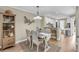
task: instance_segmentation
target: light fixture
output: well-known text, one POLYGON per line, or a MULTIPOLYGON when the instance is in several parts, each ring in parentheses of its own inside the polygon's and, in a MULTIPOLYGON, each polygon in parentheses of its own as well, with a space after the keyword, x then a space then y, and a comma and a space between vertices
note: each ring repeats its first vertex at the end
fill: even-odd
POLYGON ((36 6, 37 10, 36 14, 37 12, 37 16, 34 17, 34 20, 41 20, 42 18, 39 14, 39 6, 36 6))

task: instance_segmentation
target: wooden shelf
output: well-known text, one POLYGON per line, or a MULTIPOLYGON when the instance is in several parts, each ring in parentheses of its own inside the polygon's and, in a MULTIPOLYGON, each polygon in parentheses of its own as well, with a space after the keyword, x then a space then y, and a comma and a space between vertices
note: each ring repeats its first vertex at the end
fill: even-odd
POLYGON ((15 45, 15 16, 10 10, 6 10, 5 13, 2 14, 3 17, 2 18, 0 21, 1 21, 0 24, 2 24, 2 26, 0 26, 2 29, 1 28, 2 34, 2 39, 1 37, 2 42, 1 47, 2 45, 2 49, 4 49, 15 45))
POLYGON ((3 22, 4 24, 7 23, 15 23, 13 22, 3 22))
POLYGON ((56 39, 57 41, 57 30, 55 29, 51 29, 51 37, 52 39, 56 39))

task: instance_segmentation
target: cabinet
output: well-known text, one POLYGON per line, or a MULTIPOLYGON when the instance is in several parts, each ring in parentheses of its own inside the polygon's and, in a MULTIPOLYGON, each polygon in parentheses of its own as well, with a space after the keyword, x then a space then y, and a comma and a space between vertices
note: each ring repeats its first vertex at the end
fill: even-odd
POLYGON ((0 25, 1 23, 0 27, 1 31, 0 29, 1 32, 0 37, 0 45, 2 49, 4 49, 15 45, 15 14, 13 14, 11 10, 6 10, 5 12, 1 14, 1 18, 3 19, 0 19, 0 25))

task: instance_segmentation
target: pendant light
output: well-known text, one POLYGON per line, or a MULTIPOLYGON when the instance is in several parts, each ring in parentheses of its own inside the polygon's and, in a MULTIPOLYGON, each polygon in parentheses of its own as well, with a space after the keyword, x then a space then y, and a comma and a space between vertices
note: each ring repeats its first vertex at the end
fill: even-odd
POLYGON ((42 18, 39 14, 39 6, 36 6, 37 10, 36 14, 37 12, 37 16, 34 17, 34 20, 41 20, 42 18))

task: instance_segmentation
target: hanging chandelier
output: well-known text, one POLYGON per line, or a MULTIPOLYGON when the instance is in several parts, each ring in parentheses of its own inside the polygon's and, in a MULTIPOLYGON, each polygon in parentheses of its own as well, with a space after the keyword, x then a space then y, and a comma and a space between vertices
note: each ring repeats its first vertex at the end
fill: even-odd
POLYGON ((36 6, 37 10, 36 14, 38 15, 33 18, 36 20, 38 19, 39 20, 43 19, 42 18, 39 14, 39 6, 36 6))

